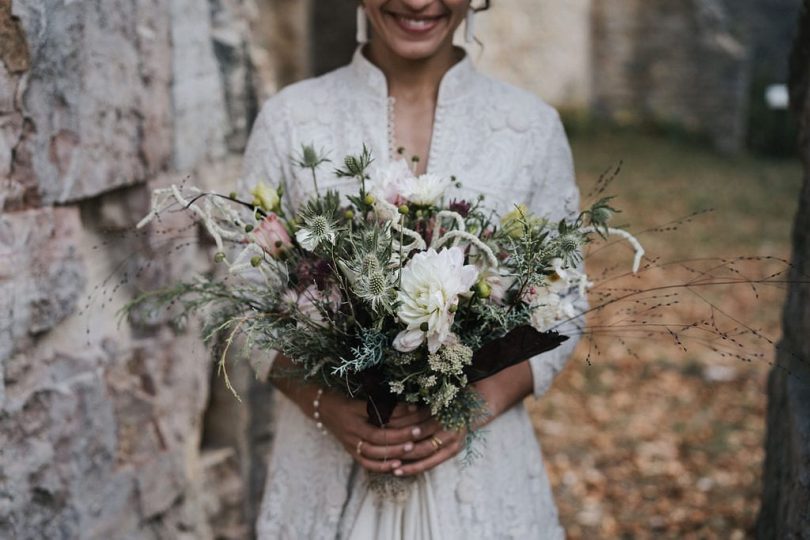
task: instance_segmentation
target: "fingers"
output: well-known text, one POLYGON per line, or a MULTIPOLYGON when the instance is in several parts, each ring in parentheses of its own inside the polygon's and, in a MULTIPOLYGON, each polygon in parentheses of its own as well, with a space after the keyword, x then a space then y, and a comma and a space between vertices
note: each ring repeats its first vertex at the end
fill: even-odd
POLYGON ((409 411, 405 408, 406 412, 398 416, 393 416, 386 426, 388 428, 394 428, 394 429, 418 424, 430 418, 430 410, 425 407, 419 407, 413 411, 409 411))
POLYGON ((410 441, 403 444, 384 446, 375 445, 364 441, 364 443, 360 446, 362 455, 366 457, 378 460, 401 458, 407 458, 416 444, 410 441))
POLYGON ((404 457, 410 461, 417 461, 428 457, 434 454, 440 449, 454 444, 462 439, 462 432, 456 431, 451 432, 441 431, 434 435, 420 441, 415 444, 413 449, 404 457), (434 436, 442 443, 437 450, 437 444, 433 439, 434 436))
POLYGON ((459 439, 449 443, 445 444, 432 454, 424 459, 404 464, 400 467, 394 468, 393 472, 395 476, 411 476, 425 472, 456 456, 461 449, 462 445, 459 439))
POLYGON ((440 429, 440 425, 434 419, 430 418, 417 424, 393 429, 389 428, 377 428, 368 424, 359 429, 357 435, 364 440, 372 444, 379 446, 390 446, 400 444, 404 444, 410 441, 418 441, 435 433, 440 429))
POLYGON ((370 459, 355 453, 353 455, 356 462, 365 469, 371 472, 385 473, 389 473, 401 466, 401 461, 397 460, 381 461, 370 459))
POLYGON ((419 410, 418 406, 414 404, 402 403, 398 403, 391 414, 390 419, 392 420, 411 415, 419 410))

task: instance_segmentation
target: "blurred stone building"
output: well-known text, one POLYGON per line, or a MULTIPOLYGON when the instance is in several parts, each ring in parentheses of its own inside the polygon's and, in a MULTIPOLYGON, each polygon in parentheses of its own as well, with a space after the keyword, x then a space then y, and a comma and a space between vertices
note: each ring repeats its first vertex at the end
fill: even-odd
MULTIPOLYGON (((491 10, 477 15, 477 43, 468 47, 482 71, 533 91, 563 111, 585 112, 623 124, 653 124, 668 130, 703 136, 721 151, 737 152, 748 146, 757 149, 779 151, 783 146, 793 147, 793 133, 787 126, 787 111, 769 111, 764 100, 767 86, 787 82, 787 58, 794 34, 801 0, 564 0, 493 0, 491 10)), ((319 4, 311 0, 298 16, 304 29, 299 49, 305 49, 311 73, 318 74, 347 63, 354 49, 355 1, 332 0, 329 10, 312 9, 319 4)))

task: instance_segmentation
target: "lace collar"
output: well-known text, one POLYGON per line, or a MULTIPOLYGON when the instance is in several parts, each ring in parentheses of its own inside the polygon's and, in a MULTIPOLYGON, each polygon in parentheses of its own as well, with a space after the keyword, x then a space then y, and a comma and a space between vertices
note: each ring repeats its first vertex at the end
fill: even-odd
MULTIPOLYGON (((470 58, 469 54, 465 52, 463 58, 451 67, 443 76, 439 88, 439 101, 455 99, 465 94, 469 89, 477 72, 470 58)), ((378 95, 387 96, 387 83, 384 73, 363 54, 361 45, 355 51, 350 66, 352 74, 358 79, 362 86, 372 93, 378 95)))

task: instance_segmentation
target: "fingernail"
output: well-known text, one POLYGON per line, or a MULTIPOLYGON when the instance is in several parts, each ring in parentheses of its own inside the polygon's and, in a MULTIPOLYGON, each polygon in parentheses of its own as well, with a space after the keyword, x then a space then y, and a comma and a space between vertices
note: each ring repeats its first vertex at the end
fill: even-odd
POLYGON ((395 461, 391 462, 391 468, 396 469, 401 466, 401 462, 397 460, 398 461, 395 461))
POLYGON ((409 404, 406 409, 410 412, 415 412, 418 410, 417 406, 413 404, 409 404))
POLYGON ((412 434, 414 437, 418 437, 421 433, 421 429, 418 427, 414 427, 412 430, 412 434))
POLYGON ((403 475, 403 471, 400 469, 396 469, 393 474, 396 476, 401 476, 403 475))
POLYGON ((414 446, 412 442, 406 442, 403 449, 406 453, 412 451, 414 446))

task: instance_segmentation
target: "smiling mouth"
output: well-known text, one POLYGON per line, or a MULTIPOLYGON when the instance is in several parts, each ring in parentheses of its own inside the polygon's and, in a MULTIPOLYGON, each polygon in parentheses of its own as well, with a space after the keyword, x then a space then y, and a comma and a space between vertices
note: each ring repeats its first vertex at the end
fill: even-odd
POLYGON ((421 16, 407 15, 390 12, 385 12, 386 15, 392 18, 399 28, 408 33, 413 34, 423 34, 432 30, 442 22, 447 17, 446 15, 428 16, 421 16))

